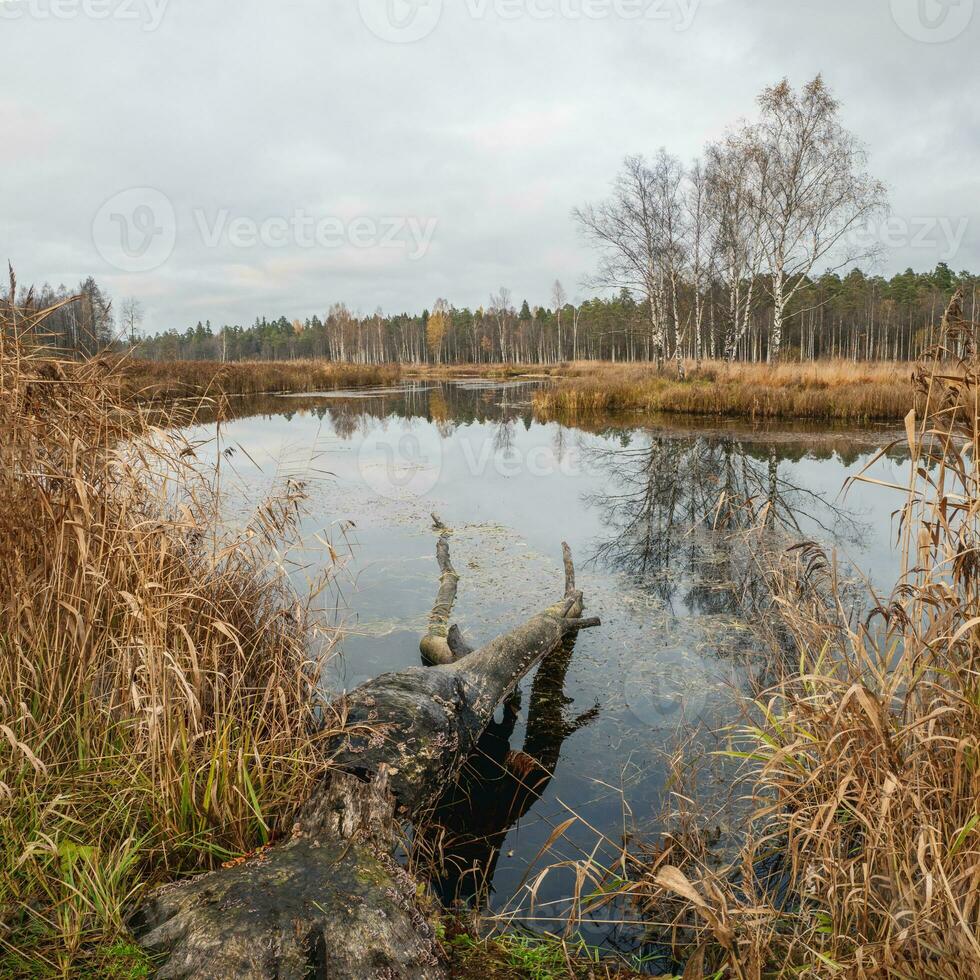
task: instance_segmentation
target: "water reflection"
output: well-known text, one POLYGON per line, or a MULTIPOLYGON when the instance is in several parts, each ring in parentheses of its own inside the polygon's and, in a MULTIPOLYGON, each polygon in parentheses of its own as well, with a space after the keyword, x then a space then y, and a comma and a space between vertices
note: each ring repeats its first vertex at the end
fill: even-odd
POLYGON ((798 482, 787 473, 777 446, 746 442, 731 433, 685 438, 643 432, 639 446, 589 445, 582 450, 588 464, 608 477, 602 491, 584 495, 584 504, 599 513, 603 530, 593 548, 593 560, 628 577, 635 586, 652 592, 670 607, 678 597, 680 574, 687 580, 682 597, 689 614, 714 615, 733 612, 747 604, 755 606, 764 587, 757 563, 745 559, 745 532, 753 532, 751 546, 771 548, 812 535, 860 546, 863 527, 858 519, 837 501, 798 482))
MULTIPOLYGON (((418 664, 418 636, 428 618, 436 575, 430 511, 456 528, 453 549, 462 578, 459 610, 471 642, 480 645, 552 601, 561 572, 556 549, 563 538, 572 545, 590 609, 605 625, 546 662, 489 733, 457 785, 448 792, 423 843, 442 859, 436 882, 444 900, 521 910, 534 923, 518 893, 552 832, 575 812, 584 818, 567 829, 556 849, 564 859, 591 854, 604 834, 598 857, 611 861, 624 830, 657 833, 674 784, 666 759, 674 743, 732 720, 731 690, 744 683, 760 651, 746 609, 766 601, 760 580, 750 573, 759 546, 748 530, 759 523, 772 546, 803 537, 839 545, 887 593, 898 565, 891 544, 891 497, 868 484, 843 501, 837 496, 847 476, 862 466, 891 434, 835 431, 807 426, 760 429, 685 419, 636 422, 608 419, 575 428, 535 421, 531 405, 534 384, 467 382, 410 385, 369 393, 271 398, 232 404, 237 419, 222 427, 223 443, 243 446, 235 461, 243 488, 259 497, 269 488, 270 472, 303 478, 313 457, 332 476, 310 482, 315 494, 305 528, 312 567, 326 527, 349 527, 355 551, 343 592, 349 633, 327 683, 339 690, 381 673, 418 664), (431 466, 419 497, 392 483, 391 456, 406 435, 431 466), (249 460, 273 460, 267 471, 249 460)), ((539 883, 538 900, 557 919, 576 888, 573 870, 539 883)), ((598 924, 585 938, 598 943, 630 943, 629 929, 598 924)), ((889 457, 874 474, 888 482, 905 482, 904 460, 889 457)), ((731 787, 720 776, 705 791, 724 795, 731 787)), ((213 427, 201 426, 201 440, 214 435, 213 427)))
POLYGON ((571 637, 564 646, 542 662, 533 679, 522 749, 511 748, 521 708, 521 693, 518 689, 503 706, 501 721, 494 720, 458 779, 441 800, 430 825, 423 830, 424 846, 432 860, 434 888, 445 905, 466 904, 483 905, 489 896, 501 849, 509 832, 543 795, 555 775, 565 740, 596 719, 600 710, 599 704, 573 718, 568 711, 574 700, 565 693, 566 677, 576 641, 571 637))

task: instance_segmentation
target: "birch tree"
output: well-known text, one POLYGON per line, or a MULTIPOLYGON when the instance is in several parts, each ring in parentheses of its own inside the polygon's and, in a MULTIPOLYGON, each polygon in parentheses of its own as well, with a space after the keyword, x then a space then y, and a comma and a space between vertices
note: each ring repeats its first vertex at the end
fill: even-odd
POLYGON ((686 217, 685 225, 687 237, 686 252, 692 296, 691 318, 693 329, 695 363, 700 367, 703 357, 703 330, 706 295, 713 277, 715 234, 710 206, 707 176, 704 164, 699 160, 695 160, 689 169, 683 201, 686 217))
POLYGON ((491 294, 489 311, 497 327, 498 338, 501 354, 501 362, 505 364, 508 360, 508 339, 511 329, 514 313, 510 290, 502 286, 497 294, 491 294))
POLYGON ((438 365, 442 363, 443 346, 451 321, 451 309, 447 300, 439 298, 435 303, 432 311, 429 315, 426 326, 426 338, 432 362, 438 365))
POLYGON ((665 316, 666 294, 664 278, 662 217, 660 213, 657 176, 641 155, 626 158, 621 172, 614 183, 612 196, 604 202, 575 209, 573 215, 588 240, 600 250, 601 260, 594 284, 604 288, 628 289, 639 293, 646 301, 649 311, 652 348, 659 368, 663 364, 666 350, 666 331, 665 316))
POLYGON ((129 297, 124 300, 121 307, 121 325, 123 332, 131 347, 136 345, 140 338, 140 332, 144 317, 144 313, 142 303, 134 297, 129 297))
POLYGON ((567 295, 563 286, 560 280, 556 279, 552 288, 552 302, 554 305, 557 323, 557 361, 563 360, 564 356, 562 328, 562 317, 567 300, 567 295))
POLYGON ((755 207, 758 212, 759 247, 764 257, 773 308, 768 359, 777 360, 783 339, 787 307, 818 265, 836 271, 867 254, 867 250, 853 244, 853 233, 885 209, 885 187, 867 173, 867 153, 857 139, 840 123, 840 107, 819 74, 797 94, 786 79, 765 90, 759 98, 760 120, 746 132, 746 164, 755 207))
POLYGON ((715 252, 720 277, 727 295, 727 305, 723 349, 723 357, 731 363, 736 359, 740 345, 752 322, 752 315, 757 303, 756 284, 761 267, 762 251, 759 245, 760 233, 759 210, 754 206, 747 169, 747 161, 753 142, 745 128, 730 133, 719 142, 708 147, 706 168, 707 204, 715 230, 715 252))
POLYGON ((663 318, 669 322, 672 330, 673 350, 678 376, 683 378, 685 374, 683 356, 683 333, 681 323, 679 299, 679 288, 682 271, 686 257, 686 241, 685 214, 682 207, 682 187, 685 175, 679 160, 662 148, 656 157, 653 168, 655 196, 655 217, 659 233, 659 256, 664 307, 663 318))

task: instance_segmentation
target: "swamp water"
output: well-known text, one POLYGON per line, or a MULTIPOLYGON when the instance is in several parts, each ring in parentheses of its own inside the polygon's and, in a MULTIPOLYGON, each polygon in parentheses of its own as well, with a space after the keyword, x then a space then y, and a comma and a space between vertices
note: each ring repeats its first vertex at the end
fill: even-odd
MULTIPOLYGON (((442 856, 444 875, 439 886, 446 901, 484 896, 490 911, 544 930, 562 931, 576 892, 583 898, 596 887, 588 881, 576 887, 575 862, 588 861, 622 875, 621 845, 655 839, 676 790, 669 758, 680 745, 703 766, 696 785, 724 841, 738 785, 712 751, 724 746, 719 729, 738 720, 731 692, 769 676, 751 611, 765 599, 751 560, 750 510, 788 539, 820 541, 888 592, 898 572, 892 515, 900 500, 891 490, 863 483, 841 490, 896 433, 885 429, 849 432, 804 428, 769 428, 675 419, 611 420, 582 429, 535 422, 531 407, 534 383, 464 381, 269 399, 240 405, 238 418, 222 425, 218 447, 213 425, 190 430, 203 455, 223 451, 223 484, 244 513, 285 477, 304 481, 310 493, 297 585, 332 562, 331 550, 347 557, 331 592, 347 635, 323 682, 338 694, 384 672, 414 667, 438 582, 432 512, 453 528, 452 559, 461 579, 454 619, 476 647, 555 601, 563 591, 561 541, 572 546, 589 616, 601 616, 603 627, 582 633, 573 649, 549 659, 501 714, 427 847, 442 856), (575 818, 548 848, 554 831, 575 818)), ((635 953, 643 944, 628 903, 612 904, 580 918, 575 928, 589 945, 635 953)), ((870 475, 886 482, 906 483, 908 463, 895 453, 877 462, 870 475)))

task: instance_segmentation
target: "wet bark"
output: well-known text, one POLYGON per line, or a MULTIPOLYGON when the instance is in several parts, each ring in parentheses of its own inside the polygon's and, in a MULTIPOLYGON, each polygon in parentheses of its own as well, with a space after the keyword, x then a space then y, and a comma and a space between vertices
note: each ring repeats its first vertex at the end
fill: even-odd
MULTIPOLYGON (((346 720, 352 731, 334 759, 334 765, 370 781, 386 765, 390 770, 390 785, 400 814, 414 820, 426 814, 464 762, 491 721, 497 707, 533 667, 581 629, 600 625, 598 620, 582 618, 584 603, 582 593, 575 588, 573 560, 565 545, 566 597, 514 630, 450 664, 409 669, 379 677, 350 694, 344 705, 346 720)), ((448 548, 446 534, 440 540, 440 548, 448 548)))
POLYGON ((493 720, 481 738, 477 750, 467 761, 458 779, 442 797, 433 818, 421 831, 422 857, 430 863, 427 869, 443 906, 478 905, 485 899, 493 880, 500 851, 510 830, 522 819, 546 791, 556 771, 565 741, 599 716, 599 704, 573 718, 566 711, 573 702, 565 693, 566 677, 571 661, 575 640, 573 636, 541 662, 531 686, 525 734, 521 750, 510 746, 520 709, 519 693, 505 701, 502 721, 493 720))
POLYGON ((132 921, 133 932, 148 951, 161 957, 161 978, 332 978, 441 978, 447 975, 416 883, 392 858, 400 820, 424 820, 492 722, 495 709, 533 667, 581 629, 597 625, 599 621, 582 619, 583 597, 576 589, 570 552, 565 545, 566 597, 514 630, 471 653, 455 629, 455 654, 449 646, 450 618, 458 580, 450 562, 448 529, 443 529, 437 553, 442 579, 433 617, 454 662, 391 673, 367 683, 336 706, 346 721, 347 734, 330 748, 330 773, 304 808, 290 839, 239 865, 162 889, 140 908, 132 921))
POLYGON ((449 665, 458 659, 458 653, 453 649, 452 640, 458 645, 461 638, 458 628, 449 622, 456 599, 459 577, 452 565, 449 546, 450 532, 436 515, 432 515, 435 529, 442 532, 437 547, 437 560, 440 572, 440 585, 430 618, 429 627, 420 644, 420 649, 425 665, 449 665))

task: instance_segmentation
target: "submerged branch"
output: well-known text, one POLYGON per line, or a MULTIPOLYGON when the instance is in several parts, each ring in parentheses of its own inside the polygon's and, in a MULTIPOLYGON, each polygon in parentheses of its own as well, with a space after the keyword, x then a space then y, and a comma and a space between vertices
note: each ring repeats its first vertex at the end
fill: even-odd
POLYGON ((421 640, 420 647, 424 663, 430 666, 451 664, 458 658, 450 641, 450 633, 455 646, 460 649, 461 636, 457 627, 451 627, 449 622, 456 599, 459 577, 452 564, 449 543, 451 531, 433 514, 434 527, 441 532, 437 548, 437 560, 440 573, 440 585, 430 616, 428 631, 421 640))

